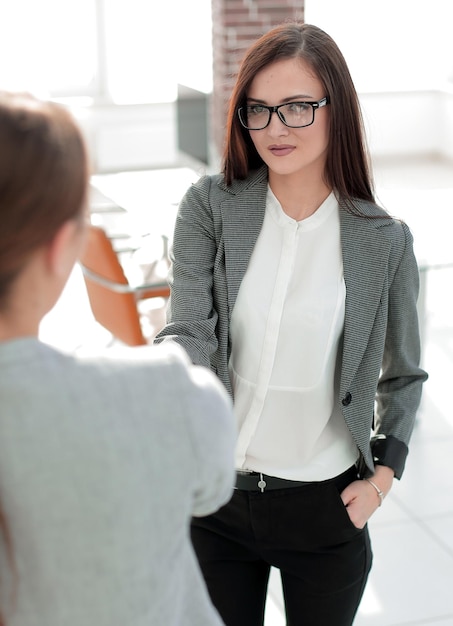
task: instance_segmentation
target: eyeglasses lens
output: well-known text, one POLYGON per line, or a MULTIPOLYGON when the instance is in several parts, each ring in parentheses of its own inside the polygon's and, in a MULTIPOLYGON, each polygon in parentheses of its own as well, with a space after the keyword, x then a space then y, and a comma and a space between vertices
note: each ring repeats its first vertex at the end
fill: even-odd
POLYGON ((279 110, 279 115, 284 123, 291 127, 301 127, 309 125, 313 122, 313 115, 314 109, 309 105, 302 103, 291 103, 281 107, 279 110))
MULTIPOLYGON (((288 127, 301 127, 309 125, 313 123, 314 115, 314 108, 308 104, 302 103, 290 103, 279 106, 277 111, 280 118, 288 127)), ((242 122, 245 127, 251 130, 256 130, 264 128, 269 124, 272 113, 268 108, 258 105, 249 105, 241 109, 239 113, 242 122)))

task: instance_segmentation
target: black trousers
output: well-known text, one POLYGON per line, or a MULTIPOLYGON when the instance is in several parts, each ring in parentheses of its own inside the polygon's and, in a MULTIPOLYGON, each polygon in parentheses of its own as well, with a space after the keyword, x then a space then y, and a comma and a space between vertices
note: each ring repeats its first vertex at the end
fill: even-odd
POLYGON ((269 575, 271 565, 280 570, 288 626, 350 626, 357 611, 371 566, 372 554, 367 526, 362 531, 353 525, 340 497, 341 491, 358 476, 352 469, 336 478, 318 483, 307 483, 300 487, 265 491, 248 491, 236 490, 230 502, 211 516, 193 519, 191 533, 194 547, 212 600, 227 626, 262 626, 263 622, 269 575))

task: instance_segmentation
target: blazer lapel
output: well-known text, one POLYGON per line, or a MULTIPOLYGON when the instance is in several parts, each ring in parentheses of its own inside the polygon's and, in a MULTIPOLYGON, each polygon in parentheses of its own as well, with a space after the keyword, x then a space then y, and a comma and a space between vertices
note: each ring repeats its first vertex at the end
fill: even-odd
POLYGON ((344 207, 340 207, 340 223, 346 295, 344 337, 343 344, 343 354, 340 387, 340 397, 344 397, 361 361, 368 342, 380 301, 385 278, 387 274, 387 267, 390 248, 390 243, 382 236, 378 227, 383 225, 383 219, 371 219, 356 216, 346 211, 344 207))
POLYGON ((267 188, 267 170, 263 168, 252 181, 236 181, 235 186, 228 189, 231 195, 221 203, 222 231, 225 259, 228 295, 228 309, 230 318, 236 300, 240 285, 248 266, 252 252, 262 227, 265 212, 267 188))

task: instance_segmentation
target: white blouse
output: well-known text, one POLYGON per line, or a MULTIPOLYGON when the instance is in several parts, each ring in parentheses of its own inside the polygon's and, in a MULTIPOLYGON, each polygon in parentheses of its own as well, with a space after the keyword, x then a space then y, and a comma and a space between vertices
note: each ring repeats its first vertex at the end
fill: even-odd
POLYGON ((335 398, 337 394, 337 355, 344 324, 346 290, 343 275, 338 201, 332 193, 313 215, 299 222, 286 215, 272 191, 268 188, 265 219, 233 310, 230 330, 233 349, 229 363, 239 432, 236 451, 236 468, 253 470, 288 479, 308 481, 325 480, 343 472, 357 460, 358 453, 335 398))

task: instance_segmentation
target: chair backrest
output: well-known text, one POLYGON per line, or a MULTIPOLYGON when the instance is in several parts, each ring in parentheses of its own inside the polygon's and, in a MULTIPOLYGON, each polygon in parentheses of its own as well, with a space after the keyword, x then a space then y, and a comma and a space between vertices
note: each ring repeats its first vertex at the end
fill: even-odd
MULTIPOLYGON (((84 278, 91 307, 95 319, 115 337, 124 343, 132 346, 145 345, 147 342, 142 329, 135 296, 133 292, 119 293, 111 289, 105 284, 101 284, 84 272, 84 278)), ((128 286, 128 282, 120 262, 109 238, 103 229, 94 225, 89 225, 85 249, 80 260, 82 267, 106 280, 116 284, 128 286)))

